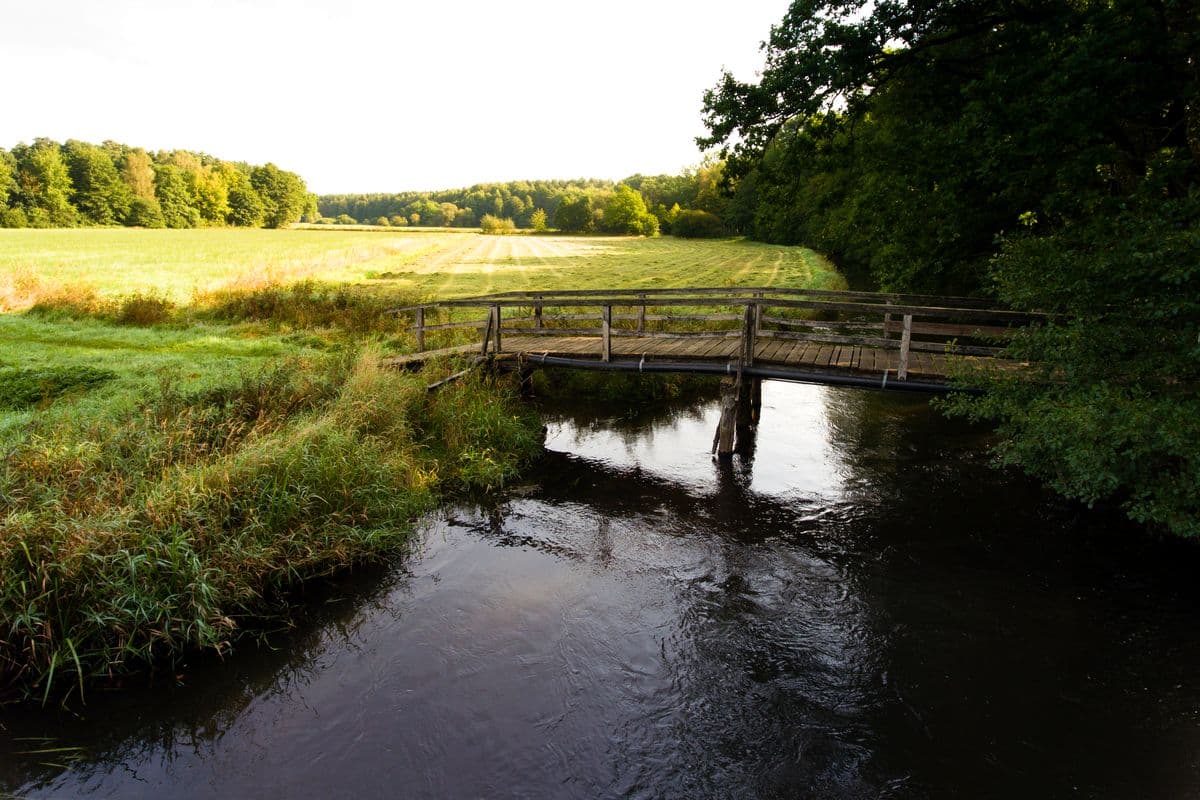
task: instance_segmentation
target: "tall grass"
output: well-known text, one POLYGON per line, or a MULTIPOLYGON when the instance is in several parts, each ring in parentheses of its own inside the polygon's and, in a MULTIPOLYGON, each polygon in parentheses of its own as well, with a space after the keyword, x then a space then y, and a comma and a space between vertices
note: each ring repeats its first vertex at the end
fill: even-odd
POLYGON ((8 697, 50 698, 85 691, 88 682, 171 660, 192 649, 225 650, 249 620, 282 611, 286 589, 298 582, 396 551, 403 545, 417 515, 433 506, 442 490, 499 485, 540 447, 540 423, 517 405, 510 388, 474 379, 432 395, 424 390, 431 377, 380 369, 378 352, 368 347, 358 355, 287 361, 196 392, 184 392, 171 376, 163 376, 155 393, 121 413, 46 413, 3 456, 0 478, 4 533, 0 538, 0 615, 7 627, 0 648, 0 683, 8 697))

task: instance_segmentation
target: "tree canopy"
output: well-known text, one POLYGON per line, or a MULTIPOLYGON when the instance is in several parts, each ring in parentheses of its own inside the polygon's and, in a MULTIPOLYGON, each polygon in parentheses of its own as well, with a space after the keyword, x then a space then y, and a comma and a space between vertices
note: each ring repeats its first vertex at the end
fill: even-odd
POLYGON ((1133 516, 1189 535, 1200 534, 1200 133, 1200 10, 1194 0, 909 0, 796 0, 765 45, 766 64, 759 80, 746 83, 725 74, 704 98, 705 146, 719 147, 727 158, 725 183, 732 191, 727 216, 761 239, 814 246, 833 257, 856 281, 888 289, 985 293, 1017 308, 1052 312, 1055 321, 1020 338, 1011 350, 1038 360, 1045 381, 1037 383, 974 375, 991 389, 982 400, 957 399, 952 410, 998 421, 1005 440, 1001 455, 1085 502, 1115 499, 1133 516))
POLYGON ((270 164, 262 167, 222 161, 211 156, 179 150, 151 154, 142 149, 111 142, 96 145, 72 139, 61 145, 49 139, 36 139, 32 145, 19 144, 10 152, 0 151, 0 227, 96 225, 125 225, 150 227, 243 226, 282 226, 299 220, 306 210, 315 209, 315 200, 299 176, 270 164))

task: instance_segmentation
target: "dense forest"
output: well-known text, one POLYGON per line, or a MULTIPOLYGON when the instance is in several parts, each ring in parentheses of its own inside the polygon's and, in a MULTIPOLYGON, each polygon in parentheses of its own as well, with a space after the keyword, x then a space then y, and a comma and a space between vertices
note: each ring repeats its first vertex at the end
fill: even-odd
POLYGON ((830 255, 846 272, 883 289, 986 293, 1016 308, 1049 312, 1054 318, 1013 343, 1011 352, 1038 365, 1040 381, 1015 381, 1006 375, 978 376, 992 390, 981 399, 956 399, 950 410, 1000 422, 1003 462, 1020 465, 1066 494, 1090 502, 1119 502, 1130 516, 1186 535, 1200 535, 1200 14, 1195 0, 910 0, 796 0, 764 45, 766 64, 758 80, 746 84, 725 73, 704 98, 705 146, 719 148, 726 159, 726 186, 734 193, 725 211, 730 224, 766 241, 806 244, 830 255))
POLYGON ((466 188, 426 192, 328 195, 318 198, 318 208, 322 221, 334 223, 475 228, 485 224, 485 217, 511 221, 514 228, 542 229, 552 227, 565 233, 649 233, 658 231, 688 235, 718 235, 726 231, 720 221, 728 201, 722 190, 723 163, 710 161, 676 175, 631 176, 618 183, 596 179, 515 181, 504 183, 478 184, 466 188), (702 229, 695 224, 698 218, 709 225, 702 229))
POLYGON ((10 151, 0 150, 0 227, 68 227, 82 225, 187 228, 210 226, 280 227, 316 214, 315 199, 299 176, 269 163, 261 166, 225 161, 207 155, 181 150, 153 152, 112 142, 97 145, 71 139, 62 144, 41 137, 30 144, 19 144, 10 151))

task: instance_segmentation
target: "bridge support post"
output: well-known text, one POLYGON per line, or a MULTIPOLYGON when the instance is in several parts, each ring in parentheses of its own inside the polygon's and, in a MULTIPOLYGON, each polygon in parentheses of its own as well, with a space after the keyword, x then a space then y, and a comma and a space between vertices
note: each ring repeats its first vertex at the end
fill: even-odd
POLYGON ((502 309, 500 305, 494 305, 492 310, 494 321, 493 333, 494 335, 494 353, 499 354, 502 350, 501 325, 501 315, 502 309))
POLYGON ((737 412, 737 385, 733 379, 726 378, 721 381, 721 397, 720 401, 721 413, 716 433, 714 437, 712 452, 720 459, 727 459, 731 457, 734 450, 737 412))
POLYGON ((749 414, 750 418, 750 422, 753 426, 757 426, 761 418, 762 396, 762 379, 756 378, 750 379, 750 409, 749 414))
POLYGON ((745 380, 739 375, 736 379, 730 378, 723 379, 721 385, 721 415, 714 438, 712 451, 720 459, 729 459, 734 452, 745 453, 752 451, 754 446, 754 428, 757 421, 755 403, 756 396, 761 405, 760 380, 745 380))
POLYGON ((423 352, 425 349, 425 311, 424 307, 418 307, 415 311, 415 330, 416 348, 417 352, 423 352))
POLYGON ((611 337, 612 305, 604 305, 602 312, 602 362, 609 362, 611 359, 611 337))

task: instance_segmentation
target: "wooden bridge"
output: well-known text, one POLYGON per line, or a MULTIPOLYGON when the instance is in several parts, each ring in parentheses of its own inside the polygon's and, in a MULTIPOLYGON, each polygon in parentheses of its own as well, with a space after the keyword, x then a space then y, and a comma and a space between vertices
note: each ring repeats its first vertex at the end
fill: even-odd
POLYGON ((726 409, 714 448, 723 455, 737 449, 738 430, 756 425, 762 378, 903 391, 948 391, 951 358, 992 359, 1001 356, 1004 341, 1019 327, 1041 320, 1041 316, 990 307, 985 300, 959 297, 764 287, 740 288, 700 288, 511 292, 440 301, 395 310, 411 317, 417 353, 392 360, 397 366, 416 365, 434 356, 473 353, 498 365, 522 369, 553 367, 649 372, 703 373, 726 376, 726 409), (474 344, 427 349, 427 339, 461 334, 474 329, 474 344))

